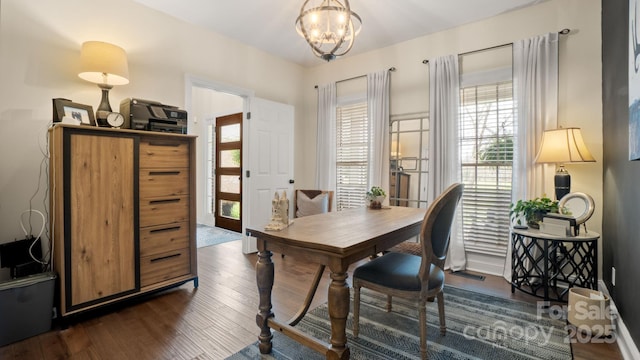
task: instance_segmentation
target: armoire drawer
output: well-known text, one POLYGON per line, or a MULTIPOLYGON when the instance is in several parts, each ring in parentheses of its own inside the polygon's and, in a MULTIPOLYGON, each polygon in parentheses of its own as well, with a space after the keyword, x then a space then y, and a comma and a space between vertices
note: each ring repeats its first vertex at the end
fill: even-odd
POLYGON ((179 249, 184 248, 189 246, 189 226, 188 222, 180 222, 182 223, 177 223, 154 226, 142 228, 140 231, 140 256, 144 257, 179 249))
POLYGON ((188 168, 169 169, 149 169, 145 168, 140 170, 139 180, 140 198, 151 198, 173 196, 188 195, 189 191, 189 172, 188 168))
POLYGON ((139 147, 140 151, 140 155, 139 159, 141 168, 174 168, 187 167, 189 164, 189 143, 184 141, 169 139, 158 140, 154 139, 141 139, 139 147))
POLYGON ((190 270, 189 248, 183 248, 181 249, 167 252, 151 256, 141 257, 140 272, 140 277, 141 287, 143 287, 167 280, 177 277, 189 274, 190 270))
POLYGON ((139 209, 140 213, 140 227, 143 227, 189 221, 189 198, 186 196, 179 196, 177 197, 173 197, 146 199, 140 199, 139 209))

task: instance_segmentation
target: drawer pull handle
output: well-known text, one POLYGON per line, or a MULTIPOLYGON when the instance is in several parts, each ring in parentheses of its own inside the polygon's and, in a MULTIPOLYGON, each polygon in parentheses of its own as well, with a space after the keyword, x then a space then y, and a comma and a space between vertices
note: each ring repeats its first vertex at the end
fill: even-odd
POLYGON ((182 172, 178 171, 150 171, 148 174, 152 176, 157 175, 163 176, 161 175, 178 175, 182 172))
POLYGON ((163 257, 155 258, 150 260, 151 263, 164 260, 181 256, 181 253, 177 253, 177 254, 168 255, 163 257))
POLYGON ((157 146, 174 147, 178 147, 182 144, 180 143, 172 142, 154 141, 150 141, 148 144, 151 146, 157 146))
POLYGON ((159 229, 150 230, 150 233, 157 233, 164 232, 175 231, 181 229, 181 226, 173 226, 175 227, 171 227, 159 229))
POLYGON ((179 197, 178 199, 174 199, 156 200, 152 200, 148 203, 152 204, 156 204, 171 203, 175 203, 180 202, 180 201, 179 197))

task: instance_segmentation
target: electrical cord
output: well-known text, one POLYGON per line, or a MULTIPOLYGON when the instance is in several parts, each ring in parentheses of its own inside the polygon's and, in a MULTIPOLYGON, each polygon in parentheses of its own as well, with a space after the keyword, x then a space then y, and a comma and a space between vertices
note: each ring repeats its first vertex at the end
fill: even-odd
POLYGON ((37 262, 43 265, 48 265, 48 262, 43 261, 39 259, 34 256, 32 250, 34 246, 40 238, 44 231, 46 224, 45 217, 43 213, 37 210, 33 209, 29 209, 22 212, 20 218, 20 225, 22 229, 25 234, 25 239, 34 239, 29 247, 29 254, 32 259, 37 262), (37 237, 34 238, 31 232, 31 224, 30 225, 30 230, 28 233, 22 220, 25 213, 29 213, 29 221, 31 222, 31 213, 34 212, 38 214, 42 217, 42 227, 37 237))
MULTIPOLYGON (((32 203, 35 198, 40 191, 41 182, 43 177, 43 166, 47 184, 43 200, 44 211, 48 214, 47 197, 49 193, 48 175, 49 161, 49 138, 48 134, 45 138, 45 144, 39 143, 39 148, 43 158, 40 164, 36 190, 30 198, 29 201, 29 209, 22 212, 20 216, 20 223, 26 239, 33 239, 33 240, 28 250, 30 257, 35 261, 43 265, 43 270, 49 270, 50 261, 52 257, 52 248, 51 239, 47 230, 47 240, 48 244, 47 251, 40 260, 33 255, 33 249, 39 238, 42 242, 42 235, 45 231, 47 223, 47 219, 43 213, 33 208, 32 203), (37 237, 33 238, 32 215, 34 212, 40 215, 42 219, 42 227, 37 237), (25 213, 29 213, 28 221, 29 225, 29 231, 24 227, 23 217, 25 213)), ((47 131, 53 124, 51 122, 47 124, 47 131)))

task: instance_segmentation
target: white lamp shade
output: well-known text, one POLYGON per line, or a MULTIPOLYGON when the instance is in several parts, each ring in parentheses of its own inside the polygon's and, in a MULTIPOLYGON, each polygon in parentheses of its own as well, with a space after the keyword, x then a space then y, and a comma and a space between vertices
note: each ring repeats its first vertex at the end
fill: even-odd
POLYGON ((113 85, 123 85, 129 83, 128 77, 129 77, 126 52, 121 47, 108 43, 97 41, 89 41, 82 44, 81 53, 81 69, 78 75, 82 79, 95 83, 113 85))
POLYGON ((587 162, 595 162, 595 160, 587 148, 582 137, 581 132, 579 128, 561 128, 553 130, 548 130, 544 132, 539 151, 536 157, 535 163, 564 163, 587 162))

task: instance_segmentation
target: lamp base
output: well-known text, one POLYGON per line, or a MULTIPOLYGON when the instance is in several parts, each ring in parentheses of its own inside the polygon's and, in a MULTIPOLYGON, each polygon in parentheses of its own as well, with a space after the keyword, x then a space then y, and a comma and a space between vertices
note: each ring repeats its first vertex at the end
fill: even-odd
POLYGON ((570 192, 571 182, 571 178, 567 170, 566 170, 562 164, 558 169, 554 177, 555 193, 557 201, 559 200, 570 192))
POLYGON ((100 87, 102 92, 102 96, 101 101, 96 111, 96 122, 98 126, 105 126, 103 127, 109 126, 107 122, 107 115, 112 112, 112 109, 109 102, 109 90, 114 86, 107 84, 101 84, 103 83, 97 85, 100 87))

